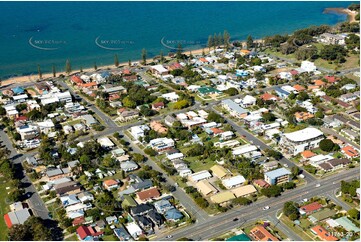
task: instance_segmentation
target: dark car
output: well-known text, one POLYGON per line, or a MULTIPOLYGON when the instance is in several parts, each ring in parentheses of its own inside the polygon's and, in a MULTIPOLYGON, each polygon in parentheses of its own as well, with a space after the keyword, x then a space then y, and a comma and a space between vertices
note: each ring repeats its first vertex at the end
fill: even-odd
POLYGON ((238 218, 234 218, 233 221, 238 221, 239 219, 238 218))

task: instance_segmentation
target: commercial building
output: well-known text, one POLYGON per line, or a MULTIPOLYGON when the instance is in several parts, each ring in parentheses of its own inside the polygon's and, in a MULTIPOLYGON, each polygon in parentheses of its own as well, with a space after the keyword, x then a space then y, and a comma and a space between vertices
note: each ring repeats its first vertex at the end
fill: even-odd
POLYGON ((319 130, 315 128, 309 127, 302 130, 297 131, 283 134, 279 143, 280 146, 286 150, 289 154, 296 155, 301 152, 312 149, 318 147, 320 142, 324 137, 323 133, 319 130))
POLYGON ((290 181, 290 177, 291 173, 290 171, 284 168, 280 168, 275 170, 267 172, 264 174, 264 178, 267 183, 271 185, 275 185, 284 183, 290 181))

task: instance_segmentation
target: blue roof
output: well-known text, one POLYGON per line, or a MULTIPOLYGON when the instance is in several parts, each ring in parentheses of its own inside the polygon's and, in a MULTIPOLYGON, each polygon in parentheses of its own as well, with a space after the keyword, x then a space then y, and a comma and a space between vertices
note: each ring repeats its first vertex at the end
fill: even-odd
POLYGON ((239 114, 248 113, 248 110, 245 109, 241 107, 233 101, 229 99, 227 99, 222 101, 223 104, 228 106, 231 109, 239 114))
POLYGON ((274 89, 277 93, 278 92, 285 95, 289 95, 290 93, 286 91, 285 90, 280 88, 281 87, 277 87, 274 89))
POLYGON ((174 220, 181 219, 183 216, 183 214, 178 210, 174 208, 169 210, 165 213, 165 215, 166 219, 170 219, 174 220))
POLYGON ((11 90, 16 94, 19 94, 24 93, 24 88, 20 87, 16 87, 11 90))
POLYGON ((276 179, 278 177, 285 175, 290 175, 291 173, 290 171, 284 168, 278 168, 280 169, 273 170, 265 173, 265 175, 271 179, 276 179))

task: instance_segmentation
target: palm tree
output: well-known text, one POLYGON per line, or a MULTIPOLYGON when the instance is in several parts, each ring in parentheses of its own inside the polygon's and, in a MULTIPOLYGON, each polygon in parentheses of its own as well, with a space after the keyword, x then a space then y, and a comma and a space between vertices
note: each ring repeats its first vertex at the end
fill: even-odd
POLYGON ((118 56, 119 55, 115 54, 114 59, 114 64, 117 68, 119 65, 119 63, 118 56))
POLYGON ((39 79, 42 79, 42 74, 41 69, 39 63, 37 66, 38 71, 39 79))
POLYGON ((71 64, 68 58, 66 61, 65 71, 67 74, 68 75, 71 73, 72 69, 71 68, 71 64))
POLYGON ((53 63, 52 68, 53 77, 56 77, 56 69, 54 64, 53 63))

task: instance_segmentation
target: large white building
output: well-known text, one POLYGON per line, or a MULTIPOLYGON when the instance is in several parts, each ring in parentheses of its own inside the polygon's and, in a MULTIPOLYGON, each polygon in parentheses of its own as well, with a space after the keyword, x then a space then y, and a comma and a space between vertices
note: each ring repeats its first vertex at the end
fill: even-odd
POLYGON ((311 149, 316 148, 319 146, 320 141, 324 139, 324 137, 323 133, 319 130, 315 128, 310 127, 302 130, 297 131, 290 133, 286 133, 281 136, 280 145, 282 147, 287 150, 288 154, 296 155, 301 152, 311 149))
POLYGON ((156 139, 150 140, 149 145, 151 148, 158 152, 162 152, 168 150, 172 148, 174 148, 175 143, 174 143, 173 139, 167 138, 158 138, 156 139))

